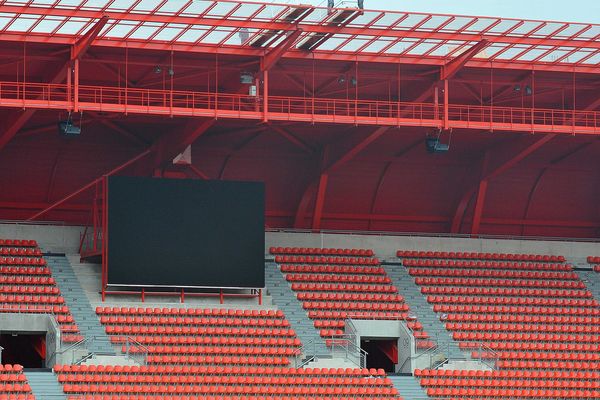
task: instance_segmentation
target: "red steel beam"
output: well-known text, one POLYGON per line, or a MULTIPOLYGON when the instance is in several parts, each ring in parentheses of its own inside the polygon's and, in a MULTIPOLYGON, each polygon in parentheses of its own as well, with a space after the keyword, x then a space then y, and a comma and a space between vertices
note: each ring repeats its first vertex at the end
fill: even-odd
POLYGON ((326 187, 328 182, 328 175, 333 171, 352 159, 370 144, 381 136, 391 128, 389 127, 379 127, 357 143, 353 145, 343 153, 338 156, 336 160, 328 164, 325 163, 329 157, 324 157, 322 160, 321 172, 320 170, 318 181, 314 181, 307 185, 296 212, 295 227, 301 227, 304 221, 304 217, 310 201, 311 196, 316 188, 317 192, 317 201, 315 205, 315 215, 313 219, 313 229, 320 229, 314 226, 320 227, 320 220, 321 216, 317 215, 317 210, 322 213, 326 187))
POLYGON ((100 33, 108 21, 109 17, 105 15, 101 17, 95 25, 87 31, 85 35, 80 38, 75 42, 71 48, 71 60, 80 59, 86 52, 93 42, 97 37, 100 33))
POLYGON ((119 172, 125 169, 151 153, 151 149, 147 149, 141 153, 126 162, 111 170, 102 176, 85 185, 79 189, 56 202, 40 211, 29 218, 25 221, 32 221, 37 219, 41 216, 46 214, 54 209, 59 207, 65 203, 81 194, 90 189, 103 180, 105 176, 110 176, 119 172))
MULTIPOLYGON (((528 156, 537 150, 556 136, 556 134, 546 134, 519 152, 503 162, 490 171, 484 173, 478 183, 464 193, 460 201, 452 221, 451 233, 458 233, 467 206, 469 201, 473 195, 481 186, 481 182, 490 180, 498 176, 507 170, 513 167, 528 156)), ((485 191, 487 188, 487 182, 483 191, 481 200, 484 201, 485 195, 485 191)), ((483 203, 480 210, 480 215, 483 205, 483 203)))
POLYGON ((277 125, 273 125, 269 124, 269 126, 274 132, 278 134, 297 147, 310 154, 314 153, 314 149, 309 145, 292 133, 288 131, 284 128, 277 125))
POLYGON ((261 60, 261 70, 266 71, 270 70, 281 58, 295 43, 303 32, 299 29, 294 31, 293 31, 282 41, 274 48, 269 50, 261 60))
POLYGON ((440 76, 440 80, 450 79, 452 77, 471 59, 486 48, 489 44, 489 40, 483 39, 476 44, 459 55, 451 60, 442 67, 440 76))

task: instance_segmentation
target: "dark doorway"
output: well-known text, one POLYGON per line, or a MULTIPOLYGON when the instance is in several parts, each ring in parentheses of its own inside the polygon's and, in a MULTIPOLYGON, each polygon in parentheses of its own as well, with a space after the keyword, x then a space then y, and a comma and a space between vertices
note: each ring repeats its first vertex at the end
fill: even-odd
POLYGON ((46 333, 9 333, 3 332, 0 336, 0 346, 4 348, 2 352, 2 364, 19 364, 26 368, 44 368, 46 356, 46 344, 45 339, 46 333))
POLYGON ((361 348, 368 353, 367 360, 367 368, 382 368, 388 373, 395 373, 395 366, 398 362, 398 354, 397 339, 363 339, 361 342, 361 348))

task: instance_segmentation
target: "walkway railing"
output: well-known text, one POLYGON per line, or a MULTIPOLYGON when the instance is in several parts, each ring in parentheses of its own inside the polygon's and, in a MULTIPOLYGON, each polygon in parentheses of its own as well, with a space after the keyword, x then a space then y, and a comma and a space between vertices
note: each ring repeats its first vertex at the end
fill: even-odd
POLYGON ((417 126, 501 130, 518 130, 572 134, 600 134, 600 112, 594 111, 451 104, 446 107, 432 103, 400 102, 365 99, 312 98, 285 96, 269 96, 266 100, 260 97, 242 94, 114 87, 79 85, 76 97, 72 85, 25 82, 0 82, 0 106, 30 108, 82 110, 163 115, 171 115, 283 120, 305 122, 319 122, 400 126, 417 126))
POLYGON ((355 344, 351 338, 342 335, 324 339, 327 344, 325 353, 320 347, 320 342, 314 339, 305 344, 294 352, 293 364, 295 368, 301 368, 312 362, 321 359, 342 359, 351 362, 358 368, 366 368, 368 353, 355 344))

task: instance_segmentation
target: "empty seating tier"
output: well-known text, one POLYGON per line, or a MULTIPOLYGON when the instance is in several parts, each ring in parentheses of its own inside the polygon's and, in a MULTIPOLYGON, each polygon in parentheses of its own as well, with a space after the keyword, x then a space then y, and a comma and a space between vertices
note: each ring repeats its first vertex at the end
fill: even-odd
POLYGON ((415 376, 420 377, 420 383, 426 390, 428 395, 434 398, 514 399, 600 399, 600 372, 596 371, 498 371, 415 370, 415 376))
POLYGON ((329 248, 310 248, 288 247, 270 247, 270 253, 276 255, 296 255, 300 254, 307 255, 332 255, 349 256, 370 257, 374 255, 373 251, 369 249, 351 249, 329 248))
POLYGON ((323 338, 330 338, 344 333, 345 319, 405 319, 421 347, 430 347, 432 344, 422 326, 411 313, 402 296, 392 284, 390 279, 371 250, 341 249, 275 248, 270 248, 276 256, 275 260, 300 301, 323 338))
POLYGON ((61 340, 66 343, 79 341, 82 337, 61 294, 42 254, 35 241, 29 240, 14 240, 0 239, 0 300, 0 312, 7 313, 33 313, 54 314, 61 330, 61 340))
POLYGON ((23 367, 20 365, 14 365, 8 364, 4 365, 0 364, 0 400, 34 400, 34 397, 31 391, 31 389, 23 372, 23 367))
POLYGON ((295 399, 307 398, 316 399, 399 399, 397 392, 382 370, 366 369, 318 369, 305 368, 301 369, 274 367, 250 366, 79 366, 65 365, 54 368, 59 380, 70 400, 115 398, 122 399, 189 399, 201 397, 205 399, 295 399))
POLYGON ((289 361, 301 344, 282 312, 277 310, 201 309, 169 308, 136 308, 98 307, 96 311, 113 343, 125 346, 126 338, 131 337, 146 347, 148 352, 148 363, 153 364, 220 364, 227 365, 246 364, 287 366, 289 361))
POLYGON ((398 250, 396 255, 401 258, 411 258, 415 259, 419 258, 440 259, 458 259, 481 260, 495 260, 518 261, 528 261, 550 263, 562 263, 566 260, 563 256, 549 255, 523 254, 481 253, 483 252, 450 252, 428 251, 398 250))
POLYGON ((399 251, 398 255, 433 308, 463 350, 471 351, 473 357, 495 363, 497 370, 487 371, 417 370, 415 374, 430 397, 438 399, 600 399, 600 307, 579 277, 561 256, 554 256, 448 252, 429 252, 399 251))

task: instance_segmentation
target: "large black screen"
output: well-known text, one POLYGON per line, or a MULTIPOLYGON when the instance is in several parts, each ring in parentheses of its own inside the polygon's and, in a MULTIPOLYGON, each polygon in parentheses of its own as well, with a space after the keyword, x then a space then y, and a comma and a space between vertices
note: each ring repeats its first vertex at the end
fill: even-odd
POLYGON ((124 177, 109 177, 108 182, 108 283, 112 285, 133 286, 217 287, 224 288, 264 288, 264 184, 255 182, 212 181, 124 177))

